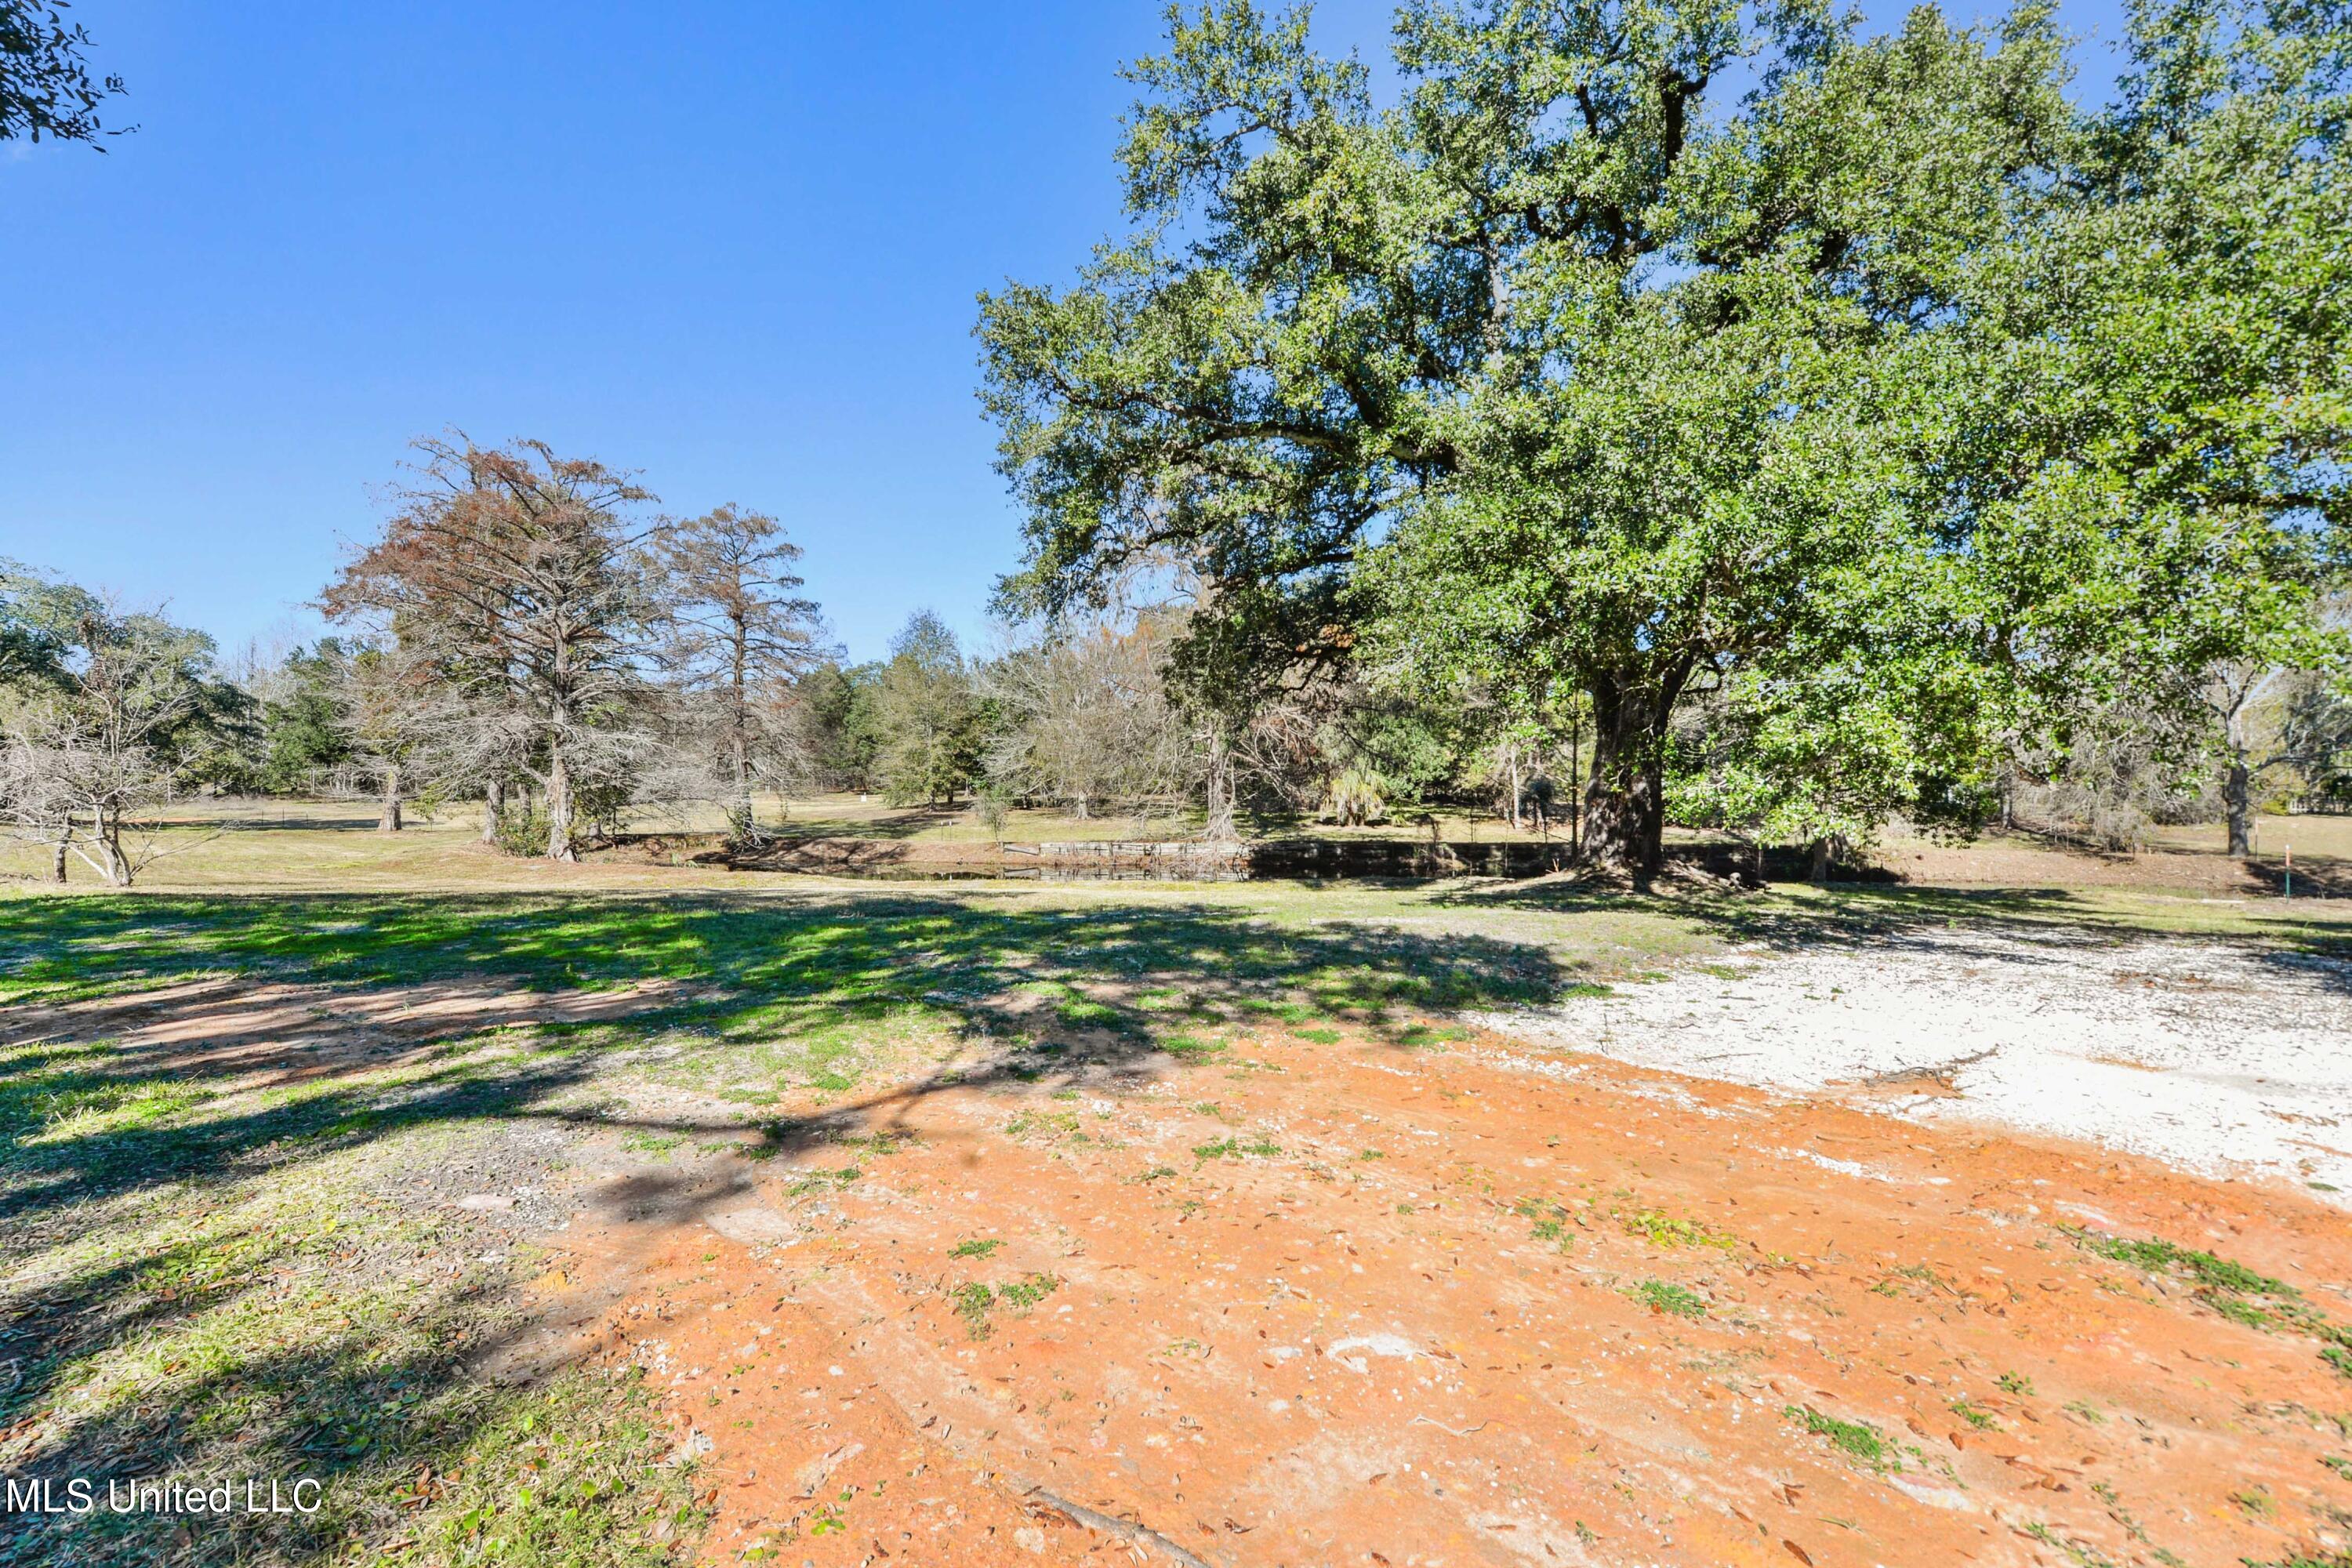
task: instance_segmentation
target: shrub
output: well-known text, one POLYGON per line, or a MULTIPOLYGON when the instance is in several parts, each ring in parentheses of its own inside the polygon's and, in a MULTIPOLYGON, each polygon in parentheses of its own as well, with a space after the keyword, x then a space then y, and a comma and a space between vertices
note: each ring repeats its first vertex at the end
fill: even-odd
POLYGON ((535 806, 527 811, 509 806, 500 816, 492 842, 506 854, 525 858, 533 858, 547 854, 551 830, 550 820, 545 811, 535 806))

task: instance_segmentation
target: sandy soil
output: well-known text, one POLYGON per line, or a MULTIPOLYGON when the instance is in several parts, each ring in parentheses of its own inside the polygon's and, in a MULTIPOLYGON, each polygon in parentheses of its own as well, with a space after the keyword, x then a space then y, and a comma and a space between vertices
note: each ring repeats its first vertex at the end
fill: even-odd
POLYGON ((2207 942, 2112 940, 2056 928, 2029 936, 1974 930, 1916 931, 1886 941, 1782 955, 1751 951, 1741 961, 1486 1022, 1517 1035, 1597 1051, 1646 1066, 1797 1091, 1860 1093, 1906 1118, 1977 1121, 2095 1141, 2210 1173, 2313 1184, 2327 1201, 2352 1205, 2352 962, 2207 942))
POLYGON ((2126 1155, 1906 1121, 1837 1104, 1671 1077, 1485 1037, 1444 1054, 1268 1038, 1250 1062, 1182 1068, 1144 1087, 909 1085, 831 1128, 890 1139, 761 1162, 723 1153, 656 1172, 592 1161, 549 1310, 602 1353, 636 1361, 669 1385, 685 1450, 702 1454, 719 1510, 706 1560, 843 1564, 1127 1561, 1257 1564, 2238 1563, 2341 1546, 2352 1523, 2352 1486, 2319 1462, 2345 1450, 2346 1384, 2309 1339, 2229 1321, 2181 1285, 2086 1252, 2066 1226, 2203 1247, 2295 1283, 2329 1316, 2351 1315, 2352 1239, 2334 1214, 2289 1192, 2217 1184, 2126 1155), (1822 1418, 1869 1425, 1889 1445, 1883 1463, 1853 1458, 1816 1429, 1822 1418), (957 1306, 973 1283, 1000 1291, 979 1335, 957 1306), (1050 1291, 1008 1308, 1003 1286, 1051 1279, 1050 1291))

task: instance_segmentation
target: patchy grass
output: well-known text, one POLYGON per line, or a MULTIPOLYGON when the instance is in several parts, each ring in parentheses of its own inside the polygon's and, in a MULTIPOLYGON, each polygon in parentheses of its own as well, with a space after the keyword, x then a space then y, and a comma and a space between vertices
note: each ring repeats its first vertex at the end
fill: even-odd
POLYGON ((569 1374, 544 1392, 518 1402, 478 1433, 445 1479, 420 1470, 411 1493, 433 1507, 430 1548, 446 1561, 550 1564, 607 1563, 650 1567, 673 1562, 680 1545, 695 1539, 709 1515, 693 1499, 691 1468, 661 1466, 668 1434, 635 1370, 623 1374, 569 1374))
POLYGON ((2192 1285, 2195 1298, 2221 1316, 2260 1332, 2295 1331, 2319 1340, 2318 1356, 2339 1374, 2352 1379, 2352 1325, 2336 1322, 2306 1300, 2297 1288, 2209 1252, 2182 1247, 2159 1238, 2130 1240, 2084 1230, 2069 1230, 2077 1244, 2096 1255, 2131 1265, 2146 1272, 2184 1279, 2192 1285))
POLYGON ((0 1561, 178 1562, 373 1560, 404 1541, 442 1561, 651 1565, 689 1553, 700 1526, 691 1466, 656 1467, 668 1441, 647 1393, 630 1378, 577 1373, 523 1389, 483 1382, 468 1364, 518 1331, 509 1287, 537 1266, 495 1218, 450 1205, 467 1183, 507 1187, 540 1173, 499 1152, 499 1121, 527 1104, 556 1111, 572 1087, 523 1042, 496 1034, 406 1067, 257 1087, 90 1043, 0 1050, 0 1258, 10 1280, 0 1305, 21 1356, 0 1405, 0 1466, 16 1477, 169 1476, 193 1484, 307 1476, 324 1483, 315 1515, 229 1514, 190 1537, 176 1516, 111 1512, 0 1520, 0 1561))
POLYGON ((1217 1160, 1240 1160, 1245 1157, 1272 1158, 1281 1154, 1280 1146, 1264 1140, 1245 1144, 1237 1137, 1229 1137, 1193 1146, 1192 1152, 1197 1162, 1203 1163, 1217 1160))
POLYGON ((1050 1274, 1032 1272, 1017 1280, 992 1287, 983 1282, 971 1280, 949 1292, 956 1315, 964 1322, 969 1336, 975 1340, 985 1339, 992 1332, 992 1311, 1000 1305, 1017 1315, 1025 1315, 1060 1287, 1061 1279, 1050 1274))
POLYGON ((1738 1238, 1729 1232, 1717 1229, 1702 1223, 1653 1209, 1645 1209, 1620 1215, 1620 1223, 1627 1233, 1663 1248, 1702 1247, 1729 1250, 1738 1246, 1738 1238))
POLYGON ((1981 1431, 1997 1431, 2000 1429, 1999 1421, 1992 1413, 1976 1405, 1965 1397, 1951 1400, 1948 1406, 1951 1413, 1973 1428, 1981 1431))
POLYGON ((2084 1231, 2075 1236, 2081 1245, 2097 1255, 2130 1264, 2150 1273, 2169 1272, 2184 1275, 2209 1291, 2292 1299, 2301 1295, 2294 1288, 2210 1253, 2183 1247, 2161 1239, 2129 1240, 2084 1231))
POLYGON ((1803 1426, 1810 1435, 1828 1439, 1832 1446, 1855 1461, 1875 1470, 1899 1469, 1902 1466, 1894 1447, 1875 1427, 1864 1423, 1850 1422, 1831 1416, 1811 1406, 1789 1405, 1781 1411, 1784 1417, 1803 1426))

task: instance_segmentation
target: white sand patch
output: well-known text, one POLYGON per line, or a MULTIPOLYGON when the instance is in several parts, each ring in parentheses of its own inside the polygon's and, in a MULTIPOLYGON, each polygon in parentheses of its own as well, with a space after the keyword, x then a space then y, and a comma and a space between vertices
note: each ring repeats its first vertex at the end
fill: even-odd
POLYGON ((2203 942, 2103 940, 2060 930, 2019 934, 1956 930, 1912 932, 1782 955, 1747 952, 1731 977, 1696 971, 1553 1007, 1486 1016, 1476 1021, 1502 1032, 1685 1074, 1806 1092, 1867 1091, 1879 1107, 1922 1120, 1969 1119, 2104 1142, 2211 1174, 2260 1174, 2343 1190, 2318 1195, 2352 1207, 2352 963, 2203 942))

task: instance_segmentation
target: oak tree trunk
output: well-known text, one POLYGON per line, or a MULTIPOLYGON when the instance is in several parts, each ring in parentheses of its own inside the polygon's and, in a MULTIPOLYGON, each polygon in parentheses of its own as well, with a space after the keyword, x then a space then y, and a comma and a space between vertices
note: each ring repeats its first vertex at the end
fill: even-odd
POLYGON ((2242 758, 2233 758, 2225 772, 2222 791, 2228 837, 2228 855, 2245 858, 2252 855, 2252 773, 2242 758))
POLYGON ((485 844, 494 843, 497 839, 501 822, 504 801, 504 786, 502 781, 494 777, 487 782, 484 787, 484 818, 480 839, 485 844))
POLYGON ((1662 749, 1665 703, 1624 691, 1612 681, 1595 682, 1593 752, 1582 823, 1582 858, 1591 864, 1626 872, 1642 880, 1654 874, 1663 863, 1663 799, 1662 749))
POLYGON ((104 879, 110 886, 128 887, 133 879, 131 865, 121 847, 121 828, 119 815, 112 809, 101 807, 93 814, 93 837, 100 858, 100 868, 104 879))

